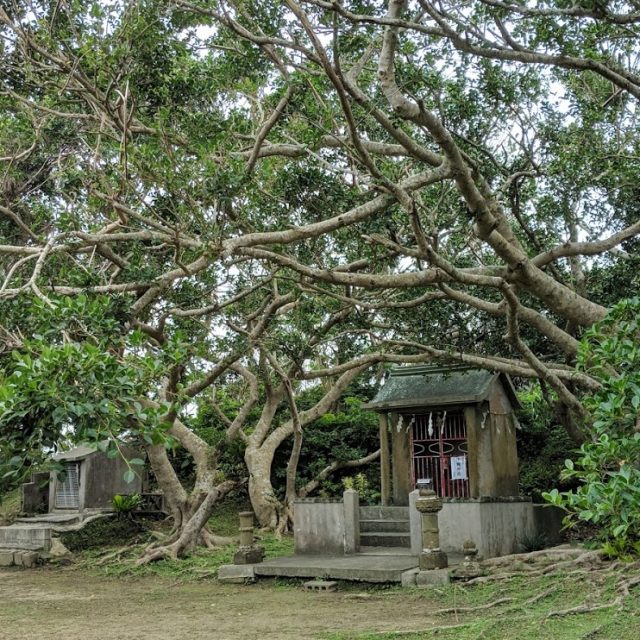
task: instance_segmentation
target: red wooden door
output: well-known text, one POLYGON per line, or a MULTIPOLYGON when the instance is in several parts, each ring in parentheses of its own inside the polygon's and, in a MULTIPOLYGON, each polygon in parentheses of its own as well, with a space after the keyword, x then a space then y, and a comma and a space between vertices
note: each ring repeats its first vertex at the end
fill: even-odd
POLYGON ((436 411, 414 415, 411 420, 412 481, 415 488, 417 479, 432 478, 434 490, 440 497, 469 497, 467 432, 464 412, 459 411, 436 411))

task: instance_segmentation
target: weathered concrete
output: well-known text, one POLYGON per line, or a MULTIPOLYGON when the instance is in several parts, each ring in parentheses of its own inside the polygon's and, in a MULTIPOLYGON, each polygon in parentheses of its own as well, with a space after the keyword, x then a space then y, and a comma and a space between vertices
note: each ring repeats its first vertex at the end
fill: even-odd
POLYGON ((418 562, 417 558, 409 555, 388 555, 356 554, 347 556, 343 555, 336 556, 303 554, 269 560, 259 565, 254 566, 256 576, 311 578, 360 581, 380 583, 389 582, 401 582, 403 573, 417 566, 418 562))
POLYGON ((294 505, 294 545, 296 554, 306 553, 317 554, 325 553, 330 554, 350 554, 357 553, 360 548, 360 510, 358 492, 348 488, 344 493, 342 500, 313 499, 297 500, 294 505))
POLYGON ((359 496, 358 492, 352 489, 346 489, 343 494, 344 524, 345 528, 344 547, 344 554, 350 554, 357 553, 360 548, 360 521, 359 496))
POLYGON ((21 488, 21 511, 28 514, 41 513, 48 511, 48 503, 49 489, 48 485, 50 476, 49 472, 34 472, 31 476, 31 482, 23 484, 21 488))
POLYGON ((416 510, 416 502, 419 496, 419 491, 416 489, 409 494, 409 513, 410 535, 410 544, 411 552, 417 556, 422 552, 421 514, 416 510))
POLYGON ((475 541, 480 558, 489 558, 519 552, 522 540, 533 535, 536 530, 532 503, 526 499, 476 500, 450 500, 445 503, 439 519, 441 548, 446 552, 461 551, 465 540, 475 541))
POLYGON ((344 553, 345 543, 345 526, 344 509, 342 501, 332 500, 313 499, 309 500, 297 500, 294 505, 294 545, 296 555, 305 553, 316 554, 326 553, 330 555, 344 553))
POLYGON ((430 587, 446 585, 450 582, 450 569, 434 569, 432 570, 419 571, 416 575, 416 587, 430 587))
POLYGON ((306 590, 317 591, 323 591, 328 592, 335 591, 338 583, 336 581, 316 580, 308 581, 303 584, 303 585, 306 590))
POLYGON ((247 584, 255 582, 255 573, 253 565, 246 564, 242 565, 232 564, 234 565, 223 565, 219 567, 218 574, 218 580, 223 583, 242 584, 247 584))
MULTIPOLYGON (((104 453, 87 446, 80 446, 70 451, 61 453, 53 457, 62 464, 79 464, 79 483, 78 510, 82 512, 86 509, 111 509, 114 495, 119 494, 142 493, 142 479, 137 474, 131 483, 127 483, 124 479, 125 472, 129 469, 127 462, 121 455, 111 459, 104 453)), ((49 512, 56 511, 56 492, 59 485, 59 480, 56 473, 52 471, 49 486, 49 512)), ((140 452, 130 448, 123 448, 122 453, 128 460, 141 457, 140 452)))
POLYGON ((416 576, 421 570, 417 567, 406 571, 401 574, 401 586, 406 587, 415 587, 417 583, 416 582, 416 576))
POLYGON ((5 567, 14 565, 14 551, 0 551, 0 567, 5 567))
POLYGON ((0 543, 7 545, 13 545, 16 549, 25 548, 29 549, 34 548, 42 549, 46 551, 50 548, 51 542, 51 528, 42 525, 15 524, 7 527, 0 527, 0 543))

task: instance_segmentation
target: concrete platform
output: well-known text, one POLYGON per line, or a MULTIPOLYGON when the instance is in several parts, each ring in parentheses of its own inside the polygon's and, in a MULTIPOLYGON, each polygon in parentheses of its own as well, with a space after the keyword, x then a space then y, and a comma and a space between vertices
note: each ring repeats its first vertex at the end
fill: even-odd
POLYGON ((309 578, 360 581, 378 583, 395 582, 400 583, 404 572, 418 566, 418 558, 407 553, 402 549, 402 553, 393 553, 391 549, 386 549, 384 554, 369 551, 352 555, 333 556, 304 554, 273 559, 254 565, 254 569, 256 577, 276 577, 309 578))

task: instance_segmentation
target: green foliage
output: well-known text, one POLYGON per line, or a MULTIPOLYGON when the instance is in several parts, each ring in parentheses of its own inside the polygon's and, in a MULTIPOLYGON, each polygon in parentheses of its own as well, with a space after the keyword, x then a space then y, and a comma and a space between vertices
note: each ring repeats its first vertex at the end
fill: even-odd
POLYGON ((345 489, 352 489, 358 492, 360 501, 362 504, 373 505, 378 504, 380 499, 380 492, 371 488, 369 480, 366 475, 362 473, 359 473, 354 476, 346 476, 342 478, 342 484, 345 489))
POLYGON ((555 398, 551 393, 545 398, 539 383, 532 383, 517 392, 522 407, 517 414, 521 427, 517 432, 520 494, 532 497, 534 501, 542 501, 542 494, 555 487, 564 490, 574 488, 577 482, 560 478, 566 457, 576 448, 576 444, 569 436, 565 428, 557 422, 555 411, 555 398))
MULTIPOLYGON (((338 404, 333 409, 305 427, 303 441, 298 470, 297 485, 302 487, 329 464, 335 461, 342 462, 358 459, 371 453, 378 447, 378 432, 377 417, 374 412, 362 409, 361 405, 372 395, 372 389, 354 386, 348 390, 338 404)), ((273 474, 274 486, 283 490, 287 463, 291 446, 289 442, 280 447, 276 455, 273 474)), ((338 472, 334 473, 321 483, 318 492, 322 495, 331 497, 341 495, 343 488, 341 477, 350 473, 347 469, 342 474, 338 472)), ((370 487, 379 487, 379 463, 372 463, 360 471, 370 487)), ((301 394, 300 407, 305 408, 312 405, 326 389, 318 387, 301 394)), ((369 498, 374 500, 375 489, 369 489, 369 498)))
POLYGON ((18 483, 28 474, 31 462, 41 458, 44 450, 54 450, 66 442, 92 442, 112 456, 117 454, 116 441, 124 436, 136 436, 149 443, 164 442, 164 426, 159 410, 141 402, 150 384, 160 376, 163 362, 156 357, 140 357, 119 352, 124 347, 118 299, 79 297, 73 298, 60 298, 52 308, 37 299, 27 310, 25 326, 31 330, 31 337, 0 363, 0 483, 18 483))
POLYGON ((622 301, 613 307, 605 319, 586 333, 580 349, 579 367, 601 382, 602 388, 584 401, 593 416, 590 438, 581 448, 576 460, 566 459, 562 477, 578 480, 581 486, 570 492, 550 491, 544 497, 553 504, 565 508, 568 512, 567 522, 584 521, 598 525, 609 549, 617 555, 638 554, 640 535, 640 297, 622 301))
POLYGON ((112 499, 112 506, 116 513, 121 514, 129 514, 139 508, 142 502, 142 498, 139 494, 135 493, 134 494, 124 495, 116 494, 112 499))

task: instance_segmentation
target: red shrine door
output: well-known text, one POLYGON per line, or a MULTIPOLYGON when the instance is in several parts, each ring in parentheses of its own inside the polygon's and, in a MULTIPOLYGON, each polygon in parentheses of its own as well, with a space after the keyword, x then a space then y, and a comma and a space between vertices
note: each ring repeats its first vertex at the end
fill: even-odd
POLYGON ((467 431, 463 410, 435 411, 412 416, 410 428, 412 460, 412 480, 414 488, 418 479, 432 478, 434 491, 441 497, 469 497, 468 460, 467 431))

